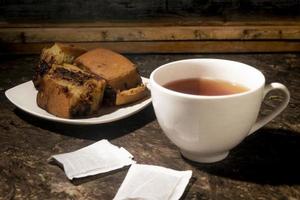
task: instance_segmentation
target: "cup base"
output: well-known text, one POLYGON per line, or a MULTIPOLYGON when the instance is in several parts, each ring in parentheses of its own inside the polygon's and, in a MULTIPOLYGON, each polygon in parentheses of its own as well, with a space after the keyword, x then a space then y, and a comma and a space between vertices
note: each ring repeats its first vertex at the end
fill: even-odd
POLYGON ((229 152, 225 152, 214 154, 197 154, 188 152, 181 150, 181 154, 186 158, 195 162, 204 163, 211 163, 220 161, 224 159, 228 156, 229 152))

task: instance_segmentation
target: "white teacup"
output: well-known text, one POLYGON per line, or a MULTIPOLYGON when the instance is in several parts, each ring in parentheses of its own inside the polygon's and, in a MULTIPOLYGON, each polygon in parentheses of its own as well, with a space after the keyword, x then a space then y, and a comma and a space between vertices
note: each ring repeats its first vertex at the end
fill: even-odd
POLYGON ((150 78, 151 95, 156 116, 160 126, 169 139, 180 148, 182 155, 191 160, 198 162, 215 162, 224 159, 228 154, 230 150, 240 143, 243 139, 263 126, 284 110, 288 103, 290 98, 289 90, 283 85, 279 83, 271 83, 265 87, 265 78, 263 74, 255 68, 245 64, 233 61, 217 59, 189 59, 169 63, 159 67, 152 72, 150 78), (242 93, 218 96, 206 96, 186 94, 167 89, 163 86, 167 83, 177 80, 190 78, 210 78, 232 82, 249 88, 249 90, 242 93), (270 114, 257 121, 256 122, 262 102, 266 94, 272 90, 280 90, 284 94, 284 98, 280 105, 270 114))

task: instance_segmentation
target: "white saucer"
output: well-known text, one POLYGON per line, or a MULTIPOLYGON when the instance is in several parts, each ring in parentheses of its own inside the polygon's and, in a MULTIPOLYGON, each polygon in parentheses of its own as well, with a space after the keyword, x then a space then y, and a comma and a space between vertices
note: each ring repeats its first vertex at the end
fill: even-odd
MULTIPOLYGON (((151 98, 144 99, 135 103, 124 106, 118 107, 102 107, 98 116, 93 117, 89 118, 77 119, 68 119, 57 117, 38 107, 36 101, 37 91, 34 86, 32 80, 24 83, 7 90, 5 93, 6 97, 17 107, 26 112, 36 116, 42 118, 53 121, 70 124, 88 125, 91 124, 101 124, 116 121, 120 119, 125 118, 141 110, 151 103, 151 98)), ((143 82, 146 84, 148 83, 149 79, 142 77, 143 82)))

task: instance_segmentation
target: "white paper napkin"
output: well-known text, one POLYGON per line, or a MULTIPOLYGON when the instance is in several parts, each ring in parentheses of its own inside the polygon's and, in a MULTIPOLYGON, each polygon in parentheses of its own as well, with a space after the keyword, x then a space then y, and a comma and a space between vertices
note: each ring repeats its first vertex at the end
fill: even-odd
POLYGON ((66 174, 69 179, 78 178, 107 172, 118 169, 136 162, 132 160, 133 157, 126 149, 115 146, 110 143, 106 140, 102 140, 100 141, 88 146, 73 152, 55 155, 50 158, 50 160, 54 159, 62 165, 66 174))
POLYGON ((190 179, 192 174, 192 170, 184 171, 178 171, 158 166, 149 165, 133 164, 130 168, 114 199, 115 200, 165 200, 178 200, 182 195, 190 179))

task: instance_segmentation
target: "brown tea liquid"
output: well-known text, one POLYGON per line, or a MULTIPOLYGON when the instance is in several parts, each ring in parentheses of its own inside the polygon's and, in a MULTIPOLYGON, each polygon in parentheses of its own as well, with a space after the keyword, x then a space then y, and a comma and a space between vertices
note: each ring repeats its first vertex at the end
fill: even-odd
POLYGON ((188 94, 197 95, 213 96, 226 95, 241 93, 249 90, 249 89, 241 85, 239 85, 229 82, 221 80, 210 79, 200 78, 191 78, 189 79, 183 79, 170 82, 164 85, 165 88, 179 92, 188 94))

